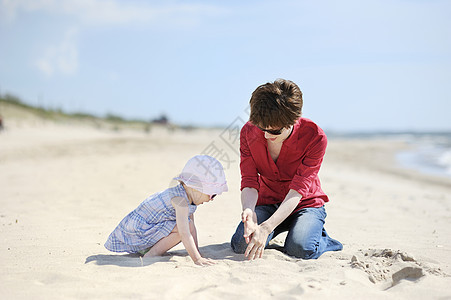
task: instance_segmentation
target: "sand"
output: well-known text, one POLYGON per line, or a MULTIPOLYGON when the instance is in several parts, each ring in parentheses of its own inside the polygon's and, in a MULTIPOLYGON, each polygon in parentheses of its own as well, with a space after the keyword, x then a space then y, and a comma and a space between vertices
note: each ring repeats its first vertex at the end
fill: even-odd
POLYGON ((249 261, 231 251, 229 241, 240 219, 239 183, 240 179, 236 138, 232 133, 219 130, 170 131, 163 128, 155 128, 148 133, 142 131, 97 129, 92 127, 47 123, 28 125, 11 123, 0 135, 0 293, 4 299, 234 299, 242 297, 249 299, 438 299, 451 298, 451 180, 424 175, 398 167, 394 159, 395 152, 408 146, 403 141, 394 139, 331 139, 320 175, 324 189, 331 199, 326 208, 328 214, 326 225, 329 234, 344 244, 343 251, 326 253, 317 260, 302 260, 287 256, 280 250, 285 236, 278 236, 261 260, 249 261), (107 237, 121 219, 149 195, 167 188, 189 158, 200 153, 214 154, 224 162, 230 191, 199 207, 195 214, 201 254, 216 260, 217 264, 209 267, 196 267, 181 244, 162 257, 145 258, 108 252, 103 246, 107 237))

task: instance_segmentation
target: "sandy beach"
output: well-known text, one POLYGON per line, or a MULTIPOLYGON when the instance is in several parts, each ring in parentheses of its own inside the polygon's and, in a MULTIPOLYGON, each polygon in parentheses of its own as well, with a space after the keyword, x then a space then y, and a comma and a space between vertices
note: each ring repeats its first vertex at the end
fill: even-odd
POLYGON ((11 123, 0 135, 0 291, 3 299, 233 299, 243 297, 250 299, 440 299, 451 299, 451 180, 399 168, 394 158, 395 152, 409 146, 402 141, 395 139, 330 139, 327 153, 320 174, 323 188, 332 200, 327 204, 326 229, 330 235, 343 243, 343 252, 327 252, 317 260, 302 260, 287 256, 280 249, 285 236, 279 235, 260 260, 248 261, 230 250, 230 239, 239 221, 241 211, 239 185, 240 181, 238 147, 234 136, 221 130, 170 130, 155 127, 149 132, 134 130, 111 130, 79 125, 54 124, 50 122, 34 123, 11 123), (209 267, 196 267, 181 244, 162 257, 150 258, 108 252, 103 245, 109 234, 123 217, 151 194, 167 188, 189 158, 201 153, 219 156, 224 165, 229 186, 228 192, 199 207, 195 215, 201 253, 216 260, 217 264, 209 267))

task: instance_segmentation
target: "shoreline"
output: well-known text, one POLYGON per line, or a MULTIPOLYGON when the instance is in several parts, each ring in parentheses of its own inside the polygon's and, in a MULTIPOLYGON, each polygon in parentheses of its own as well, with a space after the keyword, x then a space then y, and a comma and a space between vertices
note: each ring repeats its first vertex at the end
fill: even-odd
POLYGON ((326 153, 326 160, 329 150, 329 146, 333 147, 340 144, 341 150, 334 151, 333 160, 346 160, 357 167, 360 164, 364 164, 376 170, 406 178, 413 180, 427 182, 431 184, 437 184, 446 187, 451 187, 450 176, 441 172, 433 172, 427 171, 428 166, 416 166, 417 162, 413 162, 414 165, 406 163, 398 157, 404 153, 416 153, 418 147, 412 144, 409 139, 402 135, 398 137, 391 135, 385 138, 383 136, 369 137, 364 139, 346 138, 333 138, 329 139, 328 149, 326 153), (371 149, 369 153, 362 153, 360 148, 352 149, 355 144, 363 144, 371 149))

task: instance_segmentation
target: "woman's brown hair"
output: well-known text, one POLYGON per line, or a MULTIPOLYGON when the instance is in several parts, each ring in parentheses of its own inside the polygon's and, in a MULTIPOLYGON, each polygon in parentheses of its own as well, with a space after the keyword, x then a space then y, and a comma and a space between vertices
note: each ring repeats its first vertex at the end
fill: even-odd
POLYGON ((264 128, 285 128, 292 125, 301 117, 303 104, 302 93, 298 86, 292 81, 282 79, 278 79, 272 83, 267 83, 259 86, 252 94, 250 101, 250 116, 249 121, 255 125, 264 128))

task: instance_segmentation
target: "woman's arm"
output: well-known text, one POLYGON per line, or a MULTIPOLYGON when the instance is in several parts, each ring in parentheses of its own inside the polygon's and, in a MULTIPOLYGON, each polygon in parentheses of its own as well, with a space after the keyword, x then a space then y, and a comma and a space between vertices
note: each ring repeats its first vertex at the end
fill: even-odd
POLYGON ((258 196, 258 191, 253 188, 244 188, 241 193, 242 211, 241 217, 244 224, 244 237, 247 243, 249 243, 251 236, 255 231, 257 227, 257 217, 255 211, 255 207, 257 202, 258 196))
POLYGON ((255 188, 251 188, 245 187, 241 192, 241 194, 242 210, 251 209, 249 210, 254 211, 257 202, 258 196, 258 192, 255 188))
POLYGON ((245 124, 240 132, 240 161, 241 183, 241 190, 248 188, 253 188, 257 190, 259 189, 259 176, 254 158, 250 149, 250 147, 254 145, 256 139, 249 132, 251 125, 245 124))
POLYGON ((289 191, 284 200, 279 207, 272 216, 260 225, 263 228, 268 232, 268 235, 281 223, 290 215, 299 203, 302 197, 297 191, 293 190, 289 190, 289 191))
POLYGON ((197 248, 196 243, 190 231, 188 218, 189 212, 189 208, 186 199, 179 197, 174 197, 171 202, 176 212, 176 221, 179 235, 184 246, 190 256, 195 264, 202 265, 210 265, 214 263, 209 259, 202 258, 197 248))
POLYGON ((252 235, 252 238, 248 245, 245 252, 245 256, 249 259, 253 259, 257 258, 262 257, 264 248, 268 237, 271 232, 291 214, 298 204, 302 197, 298 192, 294 190, 290 190, 286 196, 284 200, 276 211, 271 217, 264 222, 257 226, 257 227, 252 235))
POLYGON ((249 137, 249 129, 252 127, 248 124, 244 125, 240 132, 240 160, 241 182, 241 195, 242 211, 241 218, 244 225, 244 232, 243 236, 248 244, 251 236, 256 229, 257 225, 257 217, 255 213, 255 208, 257 201, 259 184, 258 180, 259 176, 255 162, 250 150, 250 147, 254 140, 251 134, 249 137))
POLYGON ((309 192, 311 189, 312 182, 318 177, 318 173, 320 169, 326 151, 327 143, 327 136, 323 133, 319 134, 311 144, 304 158, 303 158, 296 171, 296 173, 292 179, 289 188, 297 191, 297 192, 305 197, 309 197, 309 192))

